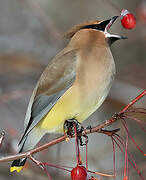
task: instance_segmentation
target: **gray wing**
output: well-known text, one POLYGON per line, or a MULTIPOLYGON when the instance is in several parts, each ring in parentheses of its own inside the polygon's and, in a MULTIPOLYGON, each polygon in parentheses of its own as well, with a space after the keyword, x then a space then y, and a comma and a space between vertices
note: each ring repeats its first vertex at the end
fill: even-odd
POLYGON ((56 93, 49 96, 45 95, 41 95, 36 98, 32 106, 31 111, 32 111, 30 120, 28 125, 25 130, 24 134, 19 143, 20 145, 23 140, 29 133, 40 121, 52 108, 56 103, 60 97, 64 94, 67 89, 61 91, 56 93))
POLYGON ((73 83, 75 79, 75 69, 76 55, 75 51, 65 52, 65 48, 59 55, 57 55, 47 67, 41 76, 34 90, 30 100, 26 114, 24 125, 24 134, 19 144, 21 143, 23 139, 40 121, 51 109, 56 103, 58 100, 66 91, 73 83))

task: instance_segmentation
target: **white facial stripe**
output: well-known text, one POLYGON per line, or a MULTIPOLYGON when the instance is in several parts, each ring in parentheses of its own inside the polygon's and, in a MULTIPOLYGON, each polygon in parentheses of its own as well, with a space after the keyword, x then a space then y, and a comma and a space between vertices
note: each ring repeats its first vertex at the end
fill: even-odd
POLYGON ((116 35, 111 34, 106 31, 104 33, 106 38, 115 37, 116 38, 120 38, 122 36, 116 35))

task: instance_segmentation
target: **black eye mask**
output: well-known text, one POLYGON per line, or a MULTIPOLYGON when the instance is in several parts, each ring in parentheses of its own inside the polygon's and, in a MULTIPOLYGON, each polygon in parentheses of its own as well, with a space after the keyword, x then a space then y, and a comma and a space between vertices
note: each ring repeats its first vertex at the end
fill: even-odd
POLYGON ((108 20, 104 21, 98 24, 94 24, 88 25, 81 27, 81 29, 93 29, 103 31, 105 31, 105 29, 107 25, 110 21, 111 20, 108 20))

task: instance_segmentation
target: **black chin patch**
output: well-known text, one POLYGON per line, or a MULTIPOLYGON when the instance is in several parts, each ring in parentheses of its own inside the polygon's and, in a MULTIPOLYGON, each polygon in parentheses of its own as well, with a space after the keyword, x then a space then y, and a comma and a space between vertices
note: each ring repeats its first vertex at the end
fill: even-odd
POLYGON ((116 41, 121 39, 118 37, 109 37, 108 40, 109 45, 111 45, 116 41))

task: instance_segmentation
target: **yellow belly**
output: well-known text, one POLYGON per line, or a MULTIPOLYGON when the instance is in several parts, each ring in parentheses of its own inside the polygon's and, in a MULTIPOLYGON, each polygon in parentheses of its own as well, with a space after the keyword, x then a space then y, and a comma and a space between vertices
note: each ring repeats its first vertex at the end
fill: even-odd
POLYGON ((83 55, 78 60, 76 66, 76 78, 74 83, 57 102, 51 110, 47 114, 38 124, 37 126, 50 132, 63 132, 63 127, 65 120, 71 119, 75 119, 81 123, 91 115, 102 103, 106 97, 109 91, 115 70, 115 66, 111 52, 109 48, 99 47, 101 48, 91 48, 92 52, 85 51, 81 51, 83 55), (100 57, 100 61, 98 58, 96 57, 100 57))
POLYGON ((42 120, 38 123, 36 127, 38 127, 47 131, 48 132, 55 132, 62 133, 63 131, 63 127, 65 120, 72 119, 74 118, 75 119, 81 123, 82 122, 87 118, 101 105, 105 98, 102 94, 100 99, 97 95, 90 97, 84 96, 81 91, 80 91, 76 88, 73 87, 66 91, 66 92, 58 101, 55 105, 42 120))
MULTIPOLYGON (((37 127, 47 130, 49 132, 63 132, 63 125, 65 121, 66 120, 70 119, 75 118, 75 117, 78 113, 82 111, 82 107, 79 103, 79 97, 74 89, 75 88, 70 88, 58 101, 55 105, 42 120, 38 123, 37 127)), ((78 120, 79 122, 79 119, 78 120)))

